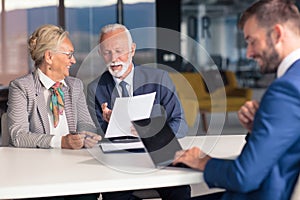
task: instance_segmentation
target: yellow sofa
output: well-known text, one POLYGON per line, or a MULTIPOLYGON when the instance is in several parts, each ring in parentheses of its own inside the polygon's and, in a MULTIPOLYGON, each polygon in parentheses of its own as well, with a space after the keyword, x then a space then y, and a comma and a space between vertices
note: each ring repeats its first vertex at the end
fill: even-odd
POLYGON ((174 73, 176 72, 169 73, 171 78, 175 85, 180 99, 182 103, 189 126, 194 123, 198 112, 200 112, 202 121, 203 129, 206 133, 207 129, 206 113, 217 112, 233 112, 238 111, 241 106, 248 100, 252 100, 252 89, 239 87, 234 72, 230 71, 222 71, 221 73, 217 72, 217 75, 211 74, 214 76, 205 76, 205 80, 200 73, 189 72, 179 73, 174 73), (221 77, 220 74, 222 74, 227 81, 215 81, 213 77, 221 77), (208 82, 212 84, 216 82, 219 82, 216 87, 208 87, 206 86, 208 82), (195 116, 195 108, 197 112, 195 116))

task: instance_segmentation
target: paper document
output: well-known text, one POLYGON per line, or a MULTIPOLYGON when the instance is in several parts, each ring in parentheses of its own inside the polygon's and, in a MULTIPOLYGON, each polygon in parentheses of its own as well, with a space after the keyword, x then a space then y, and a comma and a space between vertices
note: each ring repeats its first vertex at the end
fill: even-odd
POLYGON ((105 136, 105 138, 119 137, 124 136, 135 136, 131 132, 131 128, 132 126, 131 121, 149 118, 151 113, 156 93, 157 92, 152 93, 130 97, 115 98, 116 100, 112 112, 105 136))
POLYGON ((136 142, 120 143, 101 143, 100 146, 101 147, 103 152, 110 152, 126 150, 143 149, 144 149, 144 146, 142 142, 140 141, 136 142))

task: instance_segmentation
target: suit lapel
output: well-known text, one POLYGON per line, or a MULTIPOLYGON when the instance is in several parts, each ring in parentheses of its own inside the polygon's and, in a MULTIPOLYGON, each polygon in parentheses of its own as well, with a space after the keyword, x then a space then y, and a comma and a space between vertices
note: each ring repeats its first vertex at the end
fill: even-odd
POLYGON ((116 87, 116 84, 112 76, 110 74, 107 86, 108 94, 112 94, 107 96, 111 96, 111 98, 108 103, 110 102, 112 104, 108 106, 112 106, 110 107, 113 108, 115 101, 116 98, 119 97, 120 97, 116 87))
MULTIPOLYGON (((65 112, 68 124, 69 130, 71 132, 75 132, 76 130, 75 116, 73 112, 74 110, 74 102, 72 98, 75 95, 71 95, 73 94, 73 92, 70 86, 71 84, 68 78, 65 79, 67 86, 63 86, 62 91, 63 89, 65 100, 65 112)), ((83 96, 82 98, 84 98, 83 96)))
POLYGON ((50 126, 48 117, 47 108, 48 105, 45 105, 45 100, 44 95, 42 91, 42 86, 37 74, 37 72, 36 70, 33 74, 35 85, 36 92, 37 104, 37 109, 39 114, 42 121, 42 123, 44 131, 46 134, 50 134, 50 126))
POLYGON ((145 84, 146 78, 145 78, 143 73, 141 71, 139 66, 135 66, 134 68, 133 81, 133 96, 135 96, 139 95, 144 94, 142 90, 143 88, 142 86, 145 84), (138 74, 138 76, 135 75, 138 74))

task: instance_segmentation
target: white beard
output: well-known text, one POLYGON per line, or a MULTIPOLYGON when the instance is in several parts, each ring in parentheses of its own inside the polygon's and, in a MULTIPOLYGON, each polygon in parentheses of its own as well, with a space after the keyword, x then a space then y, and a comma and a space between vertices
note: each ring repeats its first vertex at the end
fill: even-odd
POLYGON ((112 76, 117 77, 115 78, 119 78, 124 75, 124 74, 128 69, 131 62, 131 59, 129 59, 128 62, 124 63, 125 62, 112 62, 108 64, 107 65, 108 70, 112 76), (122 66, 121 70, 114 70, 113 71, 112 66, 118 66, 116 65, 120 65, 122 66))

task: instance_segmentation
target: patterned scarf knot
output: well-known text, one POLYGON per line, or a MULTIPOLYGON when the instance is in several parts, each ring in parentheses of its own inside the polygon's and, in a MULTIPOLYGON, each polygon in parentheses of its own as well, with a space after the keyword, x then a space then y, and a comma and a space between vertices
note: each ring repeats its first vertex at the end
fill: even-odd
POLYGON ((56 82, 50 89, 51 92, 50 107, 51 112, 52 110, 53 116, 54 127, 57 127, 59 120, 59 115, 62 115, 64 110, 64 94, 62 90, 62 86, 63 84, 59 82, 56 82))

